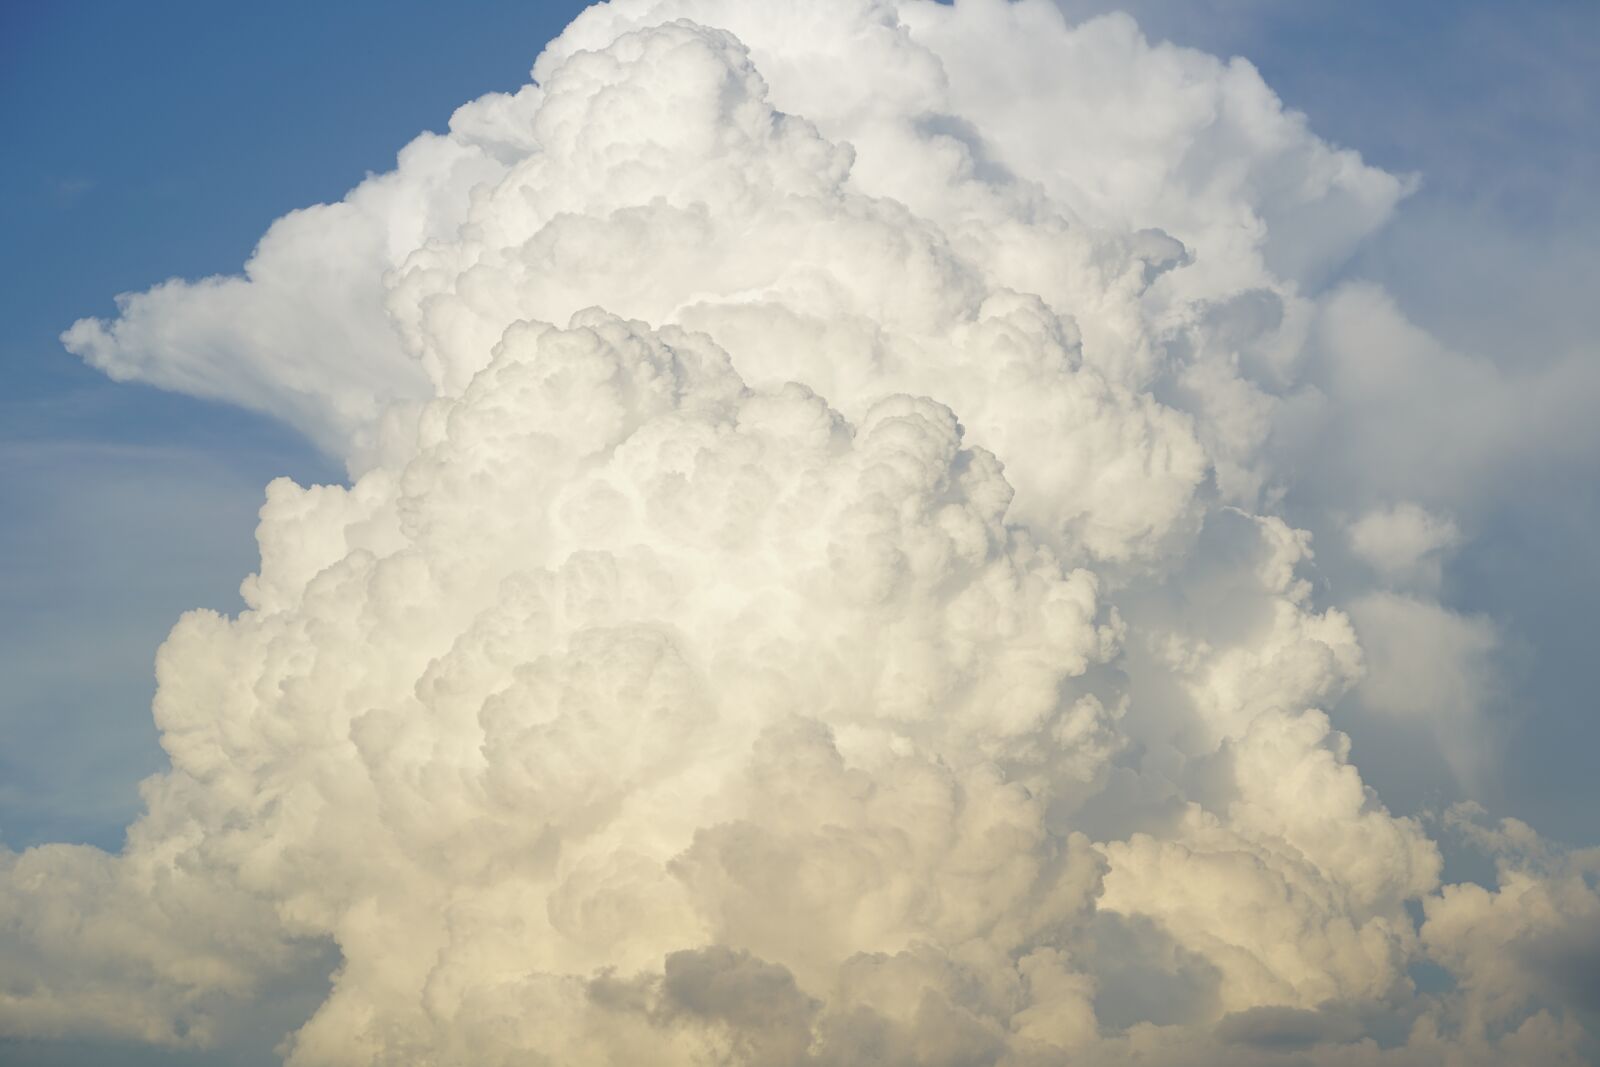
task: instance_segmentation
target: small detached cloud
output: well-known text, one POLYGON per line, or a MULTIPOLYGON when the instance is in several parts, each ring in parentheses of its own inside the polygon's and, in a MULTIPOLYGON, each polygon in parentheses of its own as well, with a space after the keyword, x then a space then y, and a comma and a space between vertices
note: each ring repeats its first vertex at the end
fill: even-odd
POLYGON ((1372 510, 1350 524, 1348 534, 1352 551, 1388 581, 1399 584, 1415 584, 1432 590, 1440 585, 1442 557, 1462 541, 1461 532, 1449 517, 1432 514, 1414 503, 1406 502, 1391 507, 1372 510))

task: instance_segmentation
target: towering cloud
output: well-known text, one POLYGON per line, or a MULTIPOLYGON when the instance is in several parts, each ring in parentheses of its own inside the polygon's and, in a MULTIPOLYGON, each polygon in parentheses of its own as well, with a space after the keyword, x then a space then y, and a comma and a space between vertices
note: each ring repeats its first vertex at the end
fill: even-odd
POLYGON ((1393 211, 1408 184, 1316 139, 1244 63, 1147 43, 1123 16, 1071 26, 1046 2, 615 0, 586 12, 540 56, 527 88, 473 101, 338 203, 296 212, 273 225, 241 277, 162 285, 66 332, 67 347, 112 375, 226 400, 285 418, 349 464, 350 486, 269 485, 243 614, 190 613, 161 648, 155 714, 171 759, 120 855, 56 844, 2 856, 0 1029, 18 1035, 96 1034, 173 1044, 224 1040, 257 1003, 338 956, 326 999, 281 1048, 291 1064, 573 1064, 917 1065, 1577 1062, 1592 1050, 1596 862, 1464 810, 1437 828, 1500 859, 1498 884, 1441 886, 1440 849, 1418 818, 1394 815, 1362 781, 1339 721, 1340 699, 1358 685, 1405 716, 1437 715, 1455 689, 1411 676, 1399 650, 1414 626, 1433 628, 1438 671, 1494 645, 1493 628, 1439 605, 1440 560, 1465 534, 1396 462, 1368 480, 1320 457, 1369 420, 1391 425, 1376 355, 1341 360, 1369 289, 1323 289, 1346 255, 1393 211), (1313 535, 1285 520, 1288 493, 1321 503, 1315 519, 1366 563, 1341 610, 1313 582, 1313 535))

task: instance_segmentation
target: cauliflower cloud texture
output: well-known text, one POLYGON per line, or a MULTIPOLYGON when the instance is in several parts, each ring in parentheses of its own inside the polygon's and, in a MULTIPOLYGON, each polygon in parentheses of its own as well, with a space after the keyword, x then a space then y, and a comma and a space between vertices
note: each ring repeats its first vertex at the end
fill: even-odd
POLYGON ((1437 604, 1438 557, 1464 536, 1438 503, 1416 504, 1393 469, 1368 497, 1309 460, 1362 418, 1361 362, 1341 349, 1410 330, 1374 291, 1326 284, 1409 185, 1316 138, 1245 63, 1148 42, 1120 15, 1071 26, 1044 0, 740 2, 733 0, 615 0, 586 11, 538 57, 529 86, 470 102, 344 198, 280 218, 239 277, 165 283, 67 331, 66 345, 107 374, 244 405, 289 421, 349 466, 349 486, 269 485, 241 615, 186 615, 160 650, 155 714, 170 759, 120 855, 66 844, 0 853, 0 1032, 204 1045, 337 951, 327 996, 279 1048, 291 1065, 871 1065, 1579 1063, 1592 1047, 1597 861, 1466 810, 1437 825, 1501 859, 1498 883, 1441 885, 1441 849, 1419 819, 1394 815, 1360 778, 1337 706, 1368 674, 1365 633, 1317 587, 1312 542, 1278 507, 1303 471, 1326 479, 1330 528, 1373 564, 1365 596, 1388 692, 1414 717, 1444 713, 1394 662, 1410 631, 1446 619, 1475 640, 1433 642, 1441 673, 1494 642, 1492 631, 1437 604))

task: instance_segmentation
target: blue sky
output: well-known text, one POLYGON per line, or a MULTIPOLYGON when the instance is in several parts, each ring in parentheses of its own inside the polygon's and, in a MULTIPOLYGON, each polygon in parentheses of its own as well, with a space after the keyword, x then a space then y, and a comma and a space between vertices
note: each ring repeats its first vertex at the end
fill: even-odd
MULTIPOLYGON (((0 411, 0 669, 9 681, 0 694, 0 833, 11 847, 64 838, 114 846, 137 801, 136 782, 162 764, 148 710, 153 652, 180 610, 199 605, 236 610, 238 580, 253 568, 252 526, 264 482, 281 473, 303 481, 336 480, 341 472, 283 426, 230 408, 104 379, 61 350, 56 335, 78 317, 111 313, 112 296, 166 279, 235 271, 270 220, 299 205, 335 199, 422 128, 441 129, 454 106, 486 91, 518 86, 539 49, 582 6, 575 3, 436 5, 420 3, 283 4, 260 8, 175 2, 152 6, 85 3, 7 7, 0 17, 0 102, 11 162, 0 173, 0 250, 9 284, 0 293, 0 349, 7 378, 0 411)), ((1600 312, 1591 296, 1600 164, 1593 111, 1600 94, 1600 10, 1592 4, 1210 2, 1133 4, 1149 33, 1252 59, 1288 103, 1307 112, 1314 130, 1391 170, 1421 172, 1424 183, 1394 224, 1346 270, 1384 283, 1413 318, 1449 344, 1507 366, 1538 364, 1592 342, 1600 312)), ((1581 463, 1523 472, 1527 483, 1481 520, 1478 541, 1452 565, 1452 607, 1492 613, 1515 639, 1505 667, 1514 694, 1501 701, 1509 748, 1494 800, 1558 837, 1594 841, 1589 759, 1597 740, 1585 619, 1600 587, 1590 536, 1600 503, 1581 463)), ((1399 768, 1387 783, 1380 753, 1364 763, 1386 797, 1406 789, 1399 768)), ((1086 13, 1114 5, 1067 0, 1068 12, 1086 13)))

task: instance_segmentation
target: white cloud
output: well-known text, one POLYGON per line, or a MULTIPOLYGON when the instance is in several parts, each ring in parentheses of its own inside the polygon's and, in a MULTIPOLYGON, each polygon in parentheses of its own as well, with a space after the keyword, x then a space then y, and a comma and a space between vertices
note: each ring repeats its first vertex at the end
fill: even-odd
MULTIPOLYGON (((1430 714, 1451 696, 1393 658, 1434 605, 1377 592, 1349 614, 1320 602, 1310 538, 1276 511, 1300 474, 1326 497, 1325 522, 1357 512, 1353 546, 1389 580, 1417 581, 1454 535, 1412 475, 1432 469, 1391 409, 1438 371, 1504 428, 1483 384, 1385 309, 1383 294, 1316 286, 1397 204, 1405 183, 1317 140, 1246 65, 1145 42, 1126 17, 1069 27, 1051 4, 624 0, 589 10, 538 59, 534 86, 472 102, 343 201, 279 220, 241 278, 170 284, 124 300, 120 319, 74 325, 66 343, 109 373, 244 404, 291 421, 350 464, 350 487, 269 486, 243 614, 190 613, 161 649, 155 715, 171 760, 121 856, 50 846, 9 858, 0 914, 33 978, 0 1025, 199 1041, 320 940, 343 956, 328 997, 286 1047, 293 1063, 525 1062, 1020 1064, 1170 1059, 1290 1045, 1350 1063, 1571 1044, 1578 1015, 1543 990, 1497 1009, 1496 1029, 1457 1030, 1484 1010, 1453 912, 1474 890, 1439 886, 1439 853, 1416 820, 1391 813, 1363 782, 1334 716, 1345 692, 1430 714), (1365 426, 1398 457, 1376 476, 1282 445, 1309 403, 1337 433, 1365 426), (1127 988, 1120 938, 1185 1008, 1158 1021, 1127 988), (1459 996, 1417 997, 1406 968, 1428 955, 1465 976, 1459 996), (1410 1025, 1410 1051, 1355 1036, 1376 1005, 1410 1025), (1419 937, 1407 906, 1422 898, 1430 918, 1419 937)), ((1451 671, 1480 647, 1459 619, 1425 664, 1451 671)))
POLYGON ((1473 1036, 1527 1030, 1524 1046, 1537 1059, 1578 1045, 1585 1037, 1570 1015, 1563 1023, 1550 1010, 1565 1007, 1591 1016, 1600 986, 1600 853, 1593 849, 1564 853, 1554 850, 1526 825, 1509 818, 1496 827, 1483 826, 1471 806, 1450 813, 1460 830, 1497 862, 1499 887, 1492 889, 1470 884, 1446 887, 1442 894, 1425 902, 1426 918, 1420 933, 1430 955, 1456 975, 1464 1002, 1463 1023, 1473 1036))
POLYGON ((1494 658, 1501 644, 1494 626, 1485 617, 1457 615, 1433 602, 1380 591, 1360 597, 1349 607, 1367 655, 1368 670, 1357 691, 1366 707, 1386 714, 1422 719, 1435 732, 1439 749, 1461 780, 1470 782, 1483 772, 1491 735, 1486 715, 1495 694, 1494 658))
POLYGON ((1440 581, 1441 555, 1461 541, 1460 531, 1450 518, 1433 514, 1413 503, 1405 502, 1392 507, 1372 510, 1350 524, 1348 532, 1353 551, 1388 580, 1401 582, 1410 581, 1435 589, 1440 581))

